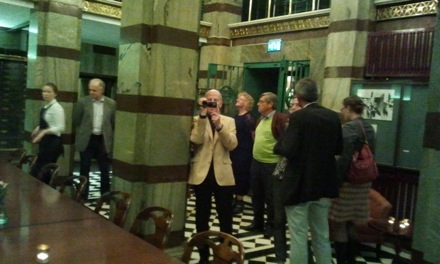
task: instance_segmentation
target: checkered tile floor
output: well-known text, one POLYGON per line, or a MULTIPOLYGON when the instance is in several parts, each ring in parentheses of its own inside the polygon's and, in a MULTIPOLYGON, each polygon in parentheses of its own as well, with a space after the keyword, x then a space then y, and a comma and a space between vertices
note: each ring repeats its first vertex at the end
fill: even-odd
MULTIPOLYGON (((251 264, 275 263, 275 257, 273 249, 273 238, 267 239, 260 233, 243 230, 243 227, 251 223, 253 216, 249 197, 245 197, 245 208, 242 215, 234 216, 233 223, 233 228, 235 236, 240 239, 245 248, 245 255, 246 263, 251 264)), ((372 244, 360 244, 360 256, 357 256, 356 261, 360 264, 390 264, 395 256, 392 248, 386 246, 382 246, 381 258, 377 258, 374 252, 376 246, 372 244)), ((185 237, 188 238, 195 234, 195 198, 191 197, 188 201, 187 210, 187 219, 185 227, 185 237)), ((90 187, 88 201, 84 204, 89 207, 94 208, 95 202, 100 195, 99 188, 99 180, 100 172, 92 172, 90 179, 90 187)), ((215 209, 215 204, 213 204, 211 219, 211 230, 219 230, 219 224, 215 209)), ((403 252, 399 255, 405 260, 409 260, 409 254, 403 252)), ((194 259, 189 263, 198 263, 198 254, 193 254, 194 259)), ((108 217, 108 208, 104 208, 101 215, 108 217)), ((332 262, 336 263, 335 258, 332 262)))

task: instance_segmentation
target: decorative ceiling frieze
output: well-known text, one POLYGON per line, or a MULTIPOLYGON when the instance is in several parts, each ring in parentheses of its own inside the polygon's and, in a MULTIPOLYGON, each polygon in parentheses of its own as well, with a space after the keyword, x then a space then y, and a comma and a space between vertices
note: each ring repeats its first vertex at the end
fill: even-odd
POLYGON ((325 16, 313 17, 280 21, 270 22, 259 24, 254 25, 238 26, 230 29, 231 38, 238 38, 279 33, 296 31, 316 29, 321 28, 325 28, 329 26, 330 22, 329 16, 327 15, 325 16))
POLYGON ((122 11, 121 7, 114 6, 105 4, 87 1, 84 1, 84 9, 83 7, 84 12, 100 15, 110 17, 121 19, 122 11))
POLYGON ((433 1, 426 1, 422 2, 408 4, 400 5, 385 7, 377 7, 376 20, 378 21, 396 19, 412 17, 417 16, 428 15, 432 15, 437 13, 437 4, 433 1))

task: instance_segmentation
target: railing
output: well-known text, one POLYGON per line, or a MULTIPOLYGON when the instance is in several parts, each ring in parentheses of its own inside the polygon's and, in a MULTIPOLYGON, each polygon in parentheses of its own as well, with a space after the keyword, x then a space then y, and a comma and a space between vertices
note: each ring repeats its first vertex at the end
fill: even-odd
POLYGON ((373 188, 382 194, 393 206, 391 214, 396 220, 408 219, 413 223, 415 215, 419 178, 419 173, 418 171, 385 166, 379 166, 380 175, 373 184, 373 188))

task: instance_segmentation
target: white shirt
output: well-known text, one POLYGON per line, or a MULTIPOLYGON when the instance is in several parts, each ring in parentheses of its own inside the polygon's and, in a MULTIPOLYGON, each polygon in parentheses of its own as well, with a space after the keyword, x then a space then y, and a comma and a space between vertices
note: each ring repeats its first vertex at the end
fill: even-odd
POLYGON ((93 100, 93 128, 92 133, 95 135, 101 135, 102 133, 103 112, 103 110, 104 96, 99 100, 93 100))
POLYGON ((64 110, 60 104, 55 100, 57 99, 53 99, 53 100, 44 106, 44 108, 48 108, 44 116, 45 121, 47 122, 49 127, 48 130, 50 134, 54 134, 55 135, 60 136, 63 131, 64 133, 65 127, 65 115, 64 110))

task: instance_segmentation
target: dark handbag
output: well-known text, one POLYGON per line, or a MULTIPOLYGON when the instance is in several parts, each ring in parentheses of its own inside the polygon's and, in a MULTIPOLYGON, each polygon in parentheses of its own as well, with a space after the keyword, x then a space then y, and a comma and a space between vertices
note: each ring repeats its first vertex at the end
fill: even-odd
POLYGON ((361 184, 374 181, 378 175, 378 171, 376 162, 367 141, 365 131, 361 122, 357 121, 359 122, 363 132, 364 138, 363 142, 362 147, 359 151, 355 151, 352 161, 347 172, 347 181, 352 184, 361 184))

